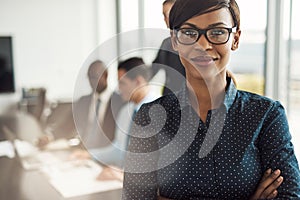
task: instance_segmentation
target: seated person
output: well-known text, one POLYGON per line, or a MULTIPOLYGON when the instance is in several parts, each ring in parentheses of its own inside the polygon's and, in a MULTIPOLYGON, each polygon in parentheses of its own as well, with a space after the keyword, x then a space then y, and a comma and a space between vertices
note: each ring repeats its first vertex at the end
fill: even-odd
MULTIPOLYGON (((156 92, 151 92, 151 88, 148 82, 151 76, 149 67, 145 65, 144 61, 140 58, 134 57, 124 61, 119 64, 118 68, 118 72, 119 86, 120 94, 124 101, 129 101, 129 103, 122 107, 122 108, 119 112, 116 122, 117 128, 116 127, 115 139, 113 140, 111 145, 101 148, 89 149, 88 148, 89 152, 85 151, 77 151, 71 156, 74 158, 90 158, 90 155, 95 159, 104 164, 113 165, 122 168, 123 164, 124 155, 126 151, 129 139, 128 134, 135 113, 143 103, 146 103, 154 100, 159 97, 154 93, 156 92)), ((107 168, 106 171, 110 171, 107 168)), ((104 176, 102 174, 100 177, 104 176)))
MULTIPOLYGON (((47 129, 47 134, 41 137, 37 140, 37 144, 40 148, 44 146, 54 139, 63 138, 71 138, 77 136, 77 131, 82 139, 90 147, 94 147, 105 146, 109 144, 105 139, 101 138, 95 143, 91 145, 91 139, 89 139, 89 135, 102 131, 107 138, 111 141, 114 137, 115 127, 115 117, 125 102, 121 98, 118 94, 110 90, 107 83, 108 73, 106 67, 102 61, 97 60, 90 64, 88 71, 88 77, 92 92, 88 95, 83 96, 73 104, 73 112, 71 108, 67 109, 65 113, 59 115, 59 120, 54 120, 54 123, 47 129), (94 127, 100 123, 101 130, 97 129, 93 131, 91 127, 94 127)), ((96 134, 100 136, 102 134, 96 134)))

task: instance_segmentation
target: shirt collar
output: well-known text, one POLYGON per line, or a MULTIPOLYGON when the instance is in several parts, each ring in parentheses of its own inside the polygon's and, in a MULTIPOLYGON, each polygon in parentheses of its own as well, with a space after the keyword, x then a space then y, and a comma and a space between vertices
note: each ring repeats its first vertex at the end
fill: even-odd
MULTIPOLYGON (((227 82, 227 87, 223 104, 226 110, 227 113, 234 101, 237 93, 237 90, 231 78, 229 77, 226 78, 227 82)), ((180 106, 182 109, 186 107, 187 106, 191 106, 188 96, 188 90, 186 84, 184 84, 183 88, 177 93, 174 94, 177 96, 180 106)))
POLYGON ((237 91, 237 90, 234 83, 230 77, 227 77, 227 85, 228 85, 225 95, 224 101, 223 105, 224 104, 226 108, 227 113, 228 111, 234 102, 236 97, 237 91))
POLYGON ((234 101, 236 96, 237 90, 234 84, 234 83, 230 77, 227 77, 226 79, 227 83, 227 87, 228 86, 225 93, 224 104, 225 107, 227 112, 228 112, 228 111, 232 105, 234 101))
POLYGON ((100 94, 96 92, 95 94, 94 92, 95 98, 95 99, 99 99, 101 102, 105 102, 106 101, 111 97, 112 91, 111 89, 107 87, 105 90, 100 93, 100 94))

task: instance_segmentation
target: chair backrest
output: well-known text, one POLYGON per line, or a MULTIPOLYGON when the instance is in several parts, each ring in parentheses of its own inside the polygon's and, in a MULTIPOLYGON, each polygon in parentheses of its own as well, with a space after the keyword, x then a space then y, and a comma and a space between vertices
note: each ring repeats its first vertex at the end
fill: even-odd
POLYGON ((27 112, 31 114, 39 120, 40 120, 45 106, 46 96, 46 89, 44 88, 22 88, 22 94, 21 105, 26 107, 27 112))

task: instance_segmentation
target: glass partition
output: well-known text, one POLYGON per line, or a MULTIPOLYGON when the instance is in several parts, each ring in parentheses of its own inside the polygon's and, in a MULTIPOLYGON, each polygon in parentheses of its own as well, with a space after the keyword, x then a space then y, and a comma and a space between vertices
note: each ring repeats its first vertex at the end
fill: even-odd
POLYGON ((237 80, 237 84, 239 89, 248 91, 263 95, 264 93, 264 85, 265 77, 264 79, 265 57, 265 48, 266 38, 265 34, 266 30, 267 14, 267 0, 254 0, 250 2, 246 1, 238 1, 241 13, 241 31, 242 31, 239 49, 234 52, 232 58, 229 68, 235 75, 237 80), (252 13, 255 11, 255 14, 252 13))
POLYGON ((300 69, 299 65, 300 61, 300 31, 299 22, 300 14, 298 10, 296 9, 300 7, 300 0, 292 0, 292 4, 291 9, 292 9, 291 20, 291 27, 290 50, 290 64, 288 76, 289 83, 288 86, 289 86, 288 99, 288 112, 290 127, 292 133, 295 150, 300 159, 300 133, 299 135, 300 126, 299 122, 300 116, 300 69))

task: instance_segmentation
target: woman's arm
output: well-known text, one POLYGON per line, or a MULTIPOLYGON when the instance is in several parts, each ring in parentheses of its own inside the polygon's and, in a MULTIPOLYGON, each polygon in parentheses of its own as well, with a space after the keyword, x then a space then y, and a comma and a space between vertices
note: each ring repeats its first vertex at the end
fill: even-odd
POLYGON ((276 197, 278 193, 277 188, 280 186, 283 181, 282 175, 281 177, 280 174, 280 170, 276 170, 272 172, 272 171, 273 170, 270 169, 266 170, 261 180, 256 189, 255 193, 251 196, 249 200, 266 199, 272 199, 276 197))
POLYGON ((281 199, 285 198, 290 199, 300 199, 300 173, 298 163, 296 157, 294 153, 293 145, 291 141, 291 136, 289 130, 288 124, 284 109, 279 102, 274 102, 267 115, 263 123, 262 132, 258 146, 261 153, 261 161, 264 170, 270 168, 274 170, 279 169, 284 180, 281 185, 278 189, 278 197, 281 199))

